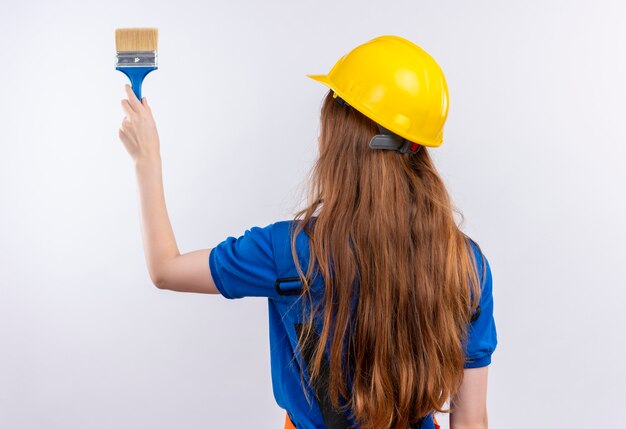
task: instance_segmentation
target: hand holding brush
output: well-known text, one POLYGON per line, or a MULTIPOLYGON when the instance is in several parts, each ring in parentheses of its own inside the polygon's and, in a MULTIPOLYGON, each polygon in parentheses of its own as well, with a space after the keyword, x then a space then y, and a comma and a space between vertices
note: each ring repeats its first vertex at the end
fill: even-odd
POLYGON ((145 96, 141 101, 136 97, 130 85, 126 84, 125 88, 128 98, 121 101, 122 106, 127 115, 123 120, 119 132, 119 137, 128 152, 136 163, 146 160, 160 160, 160 142, 156 126, 151 109, 145 96))

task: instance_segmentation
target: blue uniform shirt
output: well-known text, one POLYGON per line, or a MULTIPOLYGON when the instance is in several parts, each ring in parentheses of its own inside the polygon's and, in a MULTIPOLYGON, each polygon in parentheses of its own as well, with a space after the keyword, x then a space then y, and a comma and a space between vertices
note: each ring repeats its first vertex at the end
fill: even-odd
MULTIPOLYGON (((301 365, 307 378, 306 366, 300 354, 295 354, 297 339, 294 324, 302 322, 302 306, 299 295, 280 295, 276 288, 276 280, 280 277, 274 256, 272 241, 285 243, 290 240, 287 225, 278 226, 293 221, 281 221, 262 227, 252 227, 238 238, 230 236, 214 247, 209 256, 209 265, 215 285, 222 295, 229 299, 248 297, 268 297, 269 332, 273 394, 279 406, 287 411, 297 429, 325 429, 321 411, 316 402, 313 390, 307 386, 307 391, 313 404, 308 404, 302 390, 299 369, 301 365)), ((481 311, 479 317, 470 326, 468 340, 465 346, 467 361, 464 368, 482 367, 490 364, 491 356, 497 345, 496 327, 493 315, 492 278, 488 261, 485 257, 486 272, 482 282, 482 292, 480 302, 481 311)), ((296 248, 302 271, 306 273, 309 254, 308 237, 302 230, 296 239, 296 248)), ((310 287, 314 301, 323 297, 323 280, 319 277, 310 287)), ((476 245, 472 242, 480 274, 483 269, 481 255, 476 245)), ((422 423, 421 429, 435 429, 431 416, 422 423)))

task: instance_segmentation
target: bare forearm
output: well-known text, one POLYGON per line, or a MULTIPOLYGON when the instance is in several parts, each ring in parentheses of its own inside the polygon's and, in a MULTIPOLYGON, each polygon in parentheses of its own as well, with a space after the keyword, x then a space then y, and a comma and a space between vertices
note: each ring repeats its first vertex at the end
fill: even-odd
POLYGON ((168 215, 164 196, 161 161, 160 157, 155 157, 148 159, 138 160, 135 165, 139 196, 141 225, 144 251, 150 277, 155 284, 158 279, 160 268, 169 260, 180 255, 168 215))

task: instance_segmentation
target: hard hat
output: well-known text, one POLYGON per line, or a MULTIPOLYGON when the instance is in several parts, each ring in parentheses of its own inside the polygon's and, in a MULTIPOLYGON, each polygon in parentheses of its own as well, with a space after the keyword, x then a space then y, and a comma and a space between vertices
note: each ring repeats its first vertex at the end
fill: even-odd
POLYGON ((381 127, 411 142, 426 146, 437 147, 443 143, 443 128, 448 112, 448 88, 442 69, 428 53, 412 42, 399 36, 391 35, 382 35, 358 46, 340 58, 327 75, 305 75, 324 84, 333 90, 335 98, 340 97, 343 101, 374 121, 381 127))

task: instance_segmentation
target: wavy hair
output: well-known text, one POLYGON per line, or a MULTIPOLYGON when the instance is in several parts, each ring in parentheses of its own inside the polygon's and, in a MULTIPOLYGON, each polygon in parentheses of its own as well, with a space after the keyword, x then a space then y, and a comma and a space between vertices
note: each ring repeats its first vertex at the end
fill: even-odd
MULTIPOLYGON (((306 332, 297 345, 300 350, 309 339, 316 315, 320 314, 323 324, 313 351, 312 365, 308 369, 311 385, 316 382, 328 346, 328 379, 325 383, 332 406, 341 411, 349 410, 361 429, 405 429, 431 412, 451 412, 443 406, 460 388, 465 360, 464 347, 471 317, 480 300, 480 287, 477 266, 468 236, 455 224, 454 213, 462 214, 452 204, 442 179, 436 170, 426 147, 421 147, 417 153, 402 154, 394 151, 369 149, 368 142, 378 131, 376 123, 350 106, 337 104, 330 89, 323 102, 320 115, 319 156, 310 172, 306 206, 295 214, 291 240, 292 255, 304 287, 302 297, 313 303, 310 286, 319 273, 324 280, 324 296, 309 312, 306 332), (307 272, 303 272, 296 255, 295 238, 303 229, 309 237, 310 254, 307 272), (351 299, 356 295, 356 304, 351 309, 351 299)), ((306 315, 303 298, 303 321, 306 315)))

